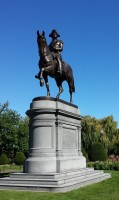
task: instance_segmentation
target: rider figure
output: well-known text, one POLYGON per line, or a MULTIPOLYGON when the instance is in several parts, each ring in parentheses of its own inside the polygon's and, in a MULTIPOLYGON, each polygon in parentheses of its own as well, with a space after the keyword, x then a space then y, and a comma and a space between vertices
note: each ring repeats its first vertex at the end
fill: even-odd
POLYGON ((54 59, 56 59, 57 63, 58 66, 57 71, 59 74, 62 74, 62 60, 61 53, 63 49, 63 42, 61 40, 57 40, 58 36, 59 38, 60 36, 54 28, 51 33, 50 32, 49 37, 53 38, 52 39, 51 43, 49 45, 50 50, 52 53, 54 59))

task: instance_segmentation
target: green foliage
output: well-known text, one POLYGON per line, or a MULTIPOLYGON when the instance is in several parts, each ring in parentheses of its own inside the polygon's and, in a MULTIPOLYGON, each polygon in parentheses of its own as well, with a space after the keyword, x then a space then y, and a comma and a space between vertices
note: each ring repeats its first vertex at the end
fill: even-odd
POLYGON ((110 155, 119 155, 119 145, 114 145, 109 148, 110 155))
POLYGON ((86 152, 88 152, 90 148, 90 146, 94 143, 98 141, 99 136, 98 135, 99 133, 98 128, 99 130, 98 124, 98 120, 97 122, 96 118, 92 118, 89 116, 85 116, 84 118, 83 116, 82 125, 82 145, 86 152))
POLYGON ((88 155, 84 149, 82 149, 82 153, 83 155, 86 159, 86 161, 90 160, 88 159, 88 155))
POLYGON ((103 161, 107 160, 107 156, 106 152, 102 143, 98 142, 98 143, 93 144, 91 147, 89 155, 89 160, 92 161, 103 161))
POLYGON ((29 137, 29 121, 28 117, 24 117, 26 118, 20 120, 19 124, 18 133, 18 144, 17 142, 19 149, 16 149, 22 152, 24 152, 25 155, 29 154, 28 153, 28 147, 29 141, 28 143, 29 137))
POLYGON ((89 162, 87 163, 87 167, 92 168, 94 168, 96 170, 112 170, 119 171, 119 162, 117 161, 113 161, 109 160, 107 161, 103 161, 105 162, 101 161, 89 162))
POLYGON ((8 158, 6 154, 2 154, 0 157, 0 165, 4 165, 9 163, 9 162, 8 158))
POLYGON ((15 161, 14 159, 16 165, 22 165, 26 157, 25 156, 23 152, 17 152, 15 157, 15 161))
POLYGON ((114 119, 112 115, 98 120, 96 118, 89 116, 84 116, 82 120, 82 146, 85 150, 88 153, 90 150, 91 145, 97 142, 101 142, 104 146, 105 149, 108 154, 111 153, 117 154, 117 147, 119 144, 119 130, 117 127, 117 123, 114 119))
POLYGON ((7 102, 3 104, 0 104, 0 153, 1 155, 4 151, 6 153, 9 158, 11 158, 11 160, 14 160, 14 156, 17 151, 21 151, 25 153, 26 154, 28 150, 28 139, 29 135, 28 118, 23 118, 15 111, 10 109, 9 107, 9 103, 7 102))
POLYGON ((110 141, 113 137, 113 134, 116 132, 117 128, 117 123, 118 122, 114 121, 114 119, 112 115, 109 116, 104 118, 100 120, 100 124, 101 124, 104 131, 108 137, 110 141))
POLYGON ((119 155, 119 146, 117 146, 117 155, 119 155))

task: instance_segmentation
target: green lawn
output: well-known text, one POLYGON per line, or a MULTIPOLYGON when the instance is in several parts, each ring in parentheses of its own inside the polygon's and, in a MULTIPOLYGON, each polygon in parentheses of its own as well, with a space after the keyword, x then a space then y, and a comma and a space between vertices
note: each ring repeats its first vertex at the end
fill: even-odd
POLYGON ((8 171, 9 172, 14 171, 12 172, 17 171, 21 171, 23 167, 18 165, 0 165, 0 172, 3 173, 8 171))
POLYGON ((105 181, 81 188, 70 192, 64 193, 49 193, 31 192, 16 191, 0 190, 0 200, 41 200, 119 200, 119 171, 110 171, 111 175, 112 173, 112 178, 105 181))
MULTIPOLYGON (((23 166, 13 165, 0 165, 0 178, 8 176, 10 176, 8 175, 12 172, 19 172, 23 171, 23 166)), ((1 199, 0 198, 0 200, 1 200, 1 199)))

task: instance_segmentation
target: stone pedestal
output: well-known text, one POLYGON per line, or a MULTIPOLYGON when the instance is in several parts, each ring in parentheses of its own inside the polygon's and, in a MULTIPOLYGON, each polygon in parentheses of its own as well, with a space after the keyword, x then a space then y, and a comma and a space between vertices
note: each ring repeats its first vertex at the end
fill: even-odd
POLYGON ((38 173, 40 174, 45 173, 59 173, 73 170, 77 170, 81 168, 86 168, 86 160, 83 156, 81 152, 81 118, 78 107, 74 105, 68 103, 64 101, 49 97, 38 97, 34 98, 30 106, 30 110, 26 112, 30 119, 30 144, 29 155, 25 162, 24 167, 24 173, 38 173))
POLYGON ((111 178, 111 175, 98 170, 94 170, 93 168, 86 168, 86 160, 83 156, 81 152, 81 118, 78 107, 63 101, 48 97, 37 97, 39 98, 34 98, 31 104, 30 109, 26 112, 30 119, 30 134, 29 155, 24 164, 24 173, 14 173, 9 176, 11 177, 0 178, 0 189, 40 191, 55 192, 64 192, 68 191, 94 183, 111 178))

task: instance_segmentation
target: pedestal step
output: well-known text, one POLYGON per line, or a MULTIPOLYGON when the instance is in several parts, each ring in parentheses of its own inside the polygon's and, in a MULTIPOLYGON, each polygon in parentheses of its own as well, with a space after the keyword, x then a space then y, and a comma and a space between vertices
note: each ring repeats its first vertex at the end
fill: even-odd
POLYGON ((91 169, 89 168, 84 168, 86 169, 81 169, 78 171, 72 171, 63 173, 45 174, 36 174, 18 173, 14 173, 9 176, 11 177, 4 178, 0 178, 0 189, 4 189, 23 190, 41 191, 64 192, 78 188, 94 183, 99 182, 106 179, 111 178, 111 175, 103 172, 103 171, 91 169))

